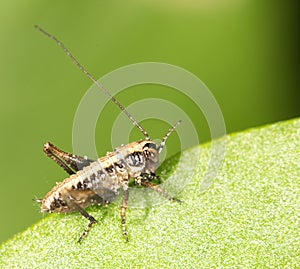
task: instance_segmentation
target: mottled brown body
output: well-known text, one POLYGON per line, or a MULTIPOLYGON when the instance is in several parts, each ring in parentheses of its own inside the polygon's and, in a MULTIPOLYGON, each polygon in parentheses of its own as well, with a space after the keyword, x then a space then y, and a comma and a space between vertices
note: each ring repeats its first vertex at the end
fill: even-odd
POLYGON ((89 159, 62 151, 48 142, 44 145, 44 152, 70 175, 62 182, 57 183, 55 187, 42 199, 35 200, 40 203, 42 212, 51 212, 65 213, 77 211, 90 221, 88 226, 78 240, 80 242, 87 234, 96 220, 83 209, 92 204, 100 205, 109 203, 120 193, 120 189, 123 189, 122 205, 120 211, 123 236, 128 240, 125 224, 126 219, 125 215, 129 196, 129 189, 128 185, 130 178, 134 178, 137 185, 152 189, 168 199, 172 201, 181 201, 168 195, 157 185, 154 184, 150 181, 160 178, 155 175, 158 165, 158 156, 165 144, 166 140, 173 131, 179 125, 180 121, 170 128, 159 145, 150 140, 148 133, 142 127, 114 97, 94 79, 92 75, 88 73, 63 44, 56 38, 37 26, 36 27, 39 31, 51 39, 64 50, 67 55, 85 75, 117 105, 121 110, 143 134, 145 139, 138 142, 134 142, 117 148, 112 152, 108 152, 105 156, 94 161, 89 159))
POLYGON ((96 221, 96 220, 83 209, 93 204, 101 205, 107 204, 115 199, 119 194, 120 189, 123 188, 123 196, 121 210, 122 230, 127 242, 128 238, 125 223, 126 219, 125 215, 129 196, 129 189, 128 185, 130 178, 134 178, 137 185, 152 189, 172 201, 180 201, 168 195, 158 186, 150 182, 154 179, 160 179, 155 174, 158 164, 158 147, 155 142, 147 140, 138 141, 117 148, 112 152, 108 152, 105 156, 100 158, 95 161, 62 151, 47 141, 44 146, 44 152, 52 159, 71 175, 63 181, 58 183, 43 199, 36 200, 41 203, 41 211, 50 213, 54 212, 63 213, 73 212, 75 211, 79 212, 90 221, 89 225, 79 239, 79 243, 96 221))
MULTIPOLYGON (((67 178, 63 182, 59 182, 42 200, 41 211, 46 212, 69 212, 76 211, 76 208, 72 208, 68 203, 70 196, 82 209, 92 204, 102 204, 111 202, 119 193, 120 187, 128 188, 128 182, 130 178, 137 178, 144 174, 154 174, 157 168, 158 162, 158 154, 156 150, 157 145, 153 142, 144 140, 145 141, 134 142, 127 145, 116 148, 113 152, 108 152, 105 157, 100 158, 86 166, 81 170, 67 178)), ((49 143, 45 143, 44 149, 49 151, 54 146, 49 143)))

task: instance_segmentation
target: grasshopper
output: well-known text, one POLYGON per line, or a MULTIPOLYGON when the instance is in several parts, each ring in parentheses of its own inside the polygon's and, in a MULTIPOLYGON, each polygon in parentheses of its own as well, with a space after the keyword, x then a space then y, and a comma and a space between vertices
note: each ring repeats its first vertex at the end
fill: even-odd
POLYGON ((129 196, 129 181, 132 177, 136 185, 151 189, 157 192, 171 201, 181 202, 180 200, 169 195, 162 189, 158 185, 153 183, 153 179, 159 181, 159 176, 155 175, 158 165, 159 155, 165 145, 167 139, 170 135, 181 122, 180 120, 171 127, 162 139, 159 145, 150 139, 150 137, 146 131, 129 113, 110 92, 100 85, 88 71, 83 67, 63 44, 61 41, 38 26, 35 26, 39 31, 54 41, 86 76, 115 103, 140 131, 144 135, 144 139, 139 141, 130 143, 116 148, 112 152, 108 152, 105 156, 94 160, 68 153, 58 148, 49 142, 45 143, 43 149, 46 155, 53 160, 67 172, 69 176, 50 190, 43 199, 36 199, 41 205, 41 212, 55 212, 60 213, 79 212, 90 222, 79 238, 78 243, 87 235, 93 225, 97 223, 96 219, 87 212, 85 208, 91 205, 104 205, 113 201, 120 193, 120 189, 123 189, 123 194, 120 212, 122 232, 127 243, 128 241, 128 234, 126 228, 126 212, 129 196))

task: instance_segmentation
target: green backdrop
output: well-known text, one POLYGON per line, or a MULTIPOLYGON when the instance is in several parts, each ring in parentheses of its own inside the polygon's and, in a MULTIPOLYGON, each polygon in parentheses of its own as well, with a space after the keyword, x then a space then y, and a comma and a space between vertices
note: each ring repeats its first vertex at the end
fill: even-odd
MULTIPOLYGON (((42 144, 49 140, 68 151, 72 151, 72 124, 78 103, 90 85, 89 81, 80 73, 54 44, 40 35, 32 26, 38 24, 60 38, 96 78, 125 65, 150 61, 169 63, 186 69, 198 76, 209 88, 214 95, 222 110, 228 133, 268 123, 299 116, 298 58, 298 49, 296 35, 296 1, 253 1, 249 0, 183 1, 124 1, 0 1, 0 68, 1 82, 0 109, 1 137, 0 141, 1 155, 1 218, 0 241, 4 241, 42 217, 32 198, 41 197, 53 187, 56 182, 65 178, 65 173, 42 154, 42 144)), ((190 115, 199 133, 201 143, 210 140, 209 131, 203 115, 197 114, 195 108, 180 95, 174 94, 168 89, 152 85, 147 85, 141 88, 133 87, 117 96, 125 106, 141 98, 150 97, 169 98, 190 115)), ((120 111, 110 103, 98 122, 96 134, 99 156, 111 150, 110 139, 111 124, 120 111)), ((151 134, 165 133, 151 123, 144 124, 151 134)), ((133 132, 132 140, 142 137, 137 133, 133 132)))

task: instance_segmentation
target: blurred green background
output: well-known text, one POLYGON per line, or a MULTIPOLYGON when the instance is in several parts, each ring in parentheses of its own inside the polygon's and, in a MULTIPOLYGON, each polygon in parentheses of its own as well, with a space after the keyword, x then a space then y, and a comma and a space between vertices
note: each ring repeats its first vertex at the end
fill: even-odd
MULTIPOLYGON (((223 0, 207 1, 143 1, 34 1, 0 1, 0 55, 1 93, 0 97, 1 149, 1 194, 0 198, 1 212, 0 241, 5 240, 43 217, 32 200, 35 196, 42 197, 59 181, 65 177, 65 173, 42 153, 42 144, 48 140, 68 151, 72 151, 72 124, 78 103, 90 85, 89 81, 52 42, 39 34, 32 26, 38 24, 61 39, 86 68, 97 78, 121 66, 141 62, 152 61, 169 63, 186 69, 198 76, 211 90, 222 109, 228 133, 264 124, 299 116, 299 46, 296 33, 298 5, 296 1, 223 0)), ((190 102, 168 89, 147 85, 143 88, 131 88, 117 96, 125 106, 140 98, 150 97, 169 98, 190 115, 199 133, 201 143, 210 139, 205 119, 190 102)), ((99 120, 97 128, 97 147, 100 156, 110 149, 110 124, 120 111, 110 103, 99 120)), ((159 128, 145 121, 145 128, 159 137, 165 133, 166 126, 159 128)), ((131 139, 141 138, 137 131, 131 139)))

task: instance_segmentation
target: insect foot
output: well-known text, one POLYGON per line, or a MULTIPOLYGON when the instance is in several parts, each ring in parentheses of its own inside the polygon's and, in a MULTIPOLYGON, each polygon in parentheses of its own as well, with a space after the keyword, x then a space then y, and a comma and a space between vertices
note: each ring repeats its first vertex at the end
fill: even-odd
POLYGON ((109 152, 104 156, 94 160, 68 153, 58 148, 49 142, 45 143, 43 149, 45 154, 66 171, 70 175, 51 189, 43 199, 36 199, 37 202, 41 203, 41 211, 51 213, 55 212, 60 213, 78 212, 90 222, 87 227, 81 235, 78 242, 81 242, 87 235, 96 222, 95 218, 86 212, 85 208, 91 205, 106 205, 111 202, 120 194, 120 190, 123 190, 122 204, 120 211, 122 233, 128 243, 128 234, 126 228, 126 211, 129 198, 129 189, 128 184, 130 179, 134 178, 137 185, 154 190, 167 199, 171 201, 181 202, 179 200, 169 195, 157 185, 151 181, 156 180, 159 182, 159 177, 155 174, 158 167, 160 153, 164 147, 167 139, 175 129, 181 122, 180 120, 172 126, 164 136, 160 144, 150 140, 148 133, 110 93, 97 82, 91 74, 87 71, 83 67, 63 44, 58 39, 37 26, 36 27, 39 31, 55 42, 85 75, 102 91, 114 102, 144 136, 144 140, 134 142, 115 148, 113 152, 109 152))

